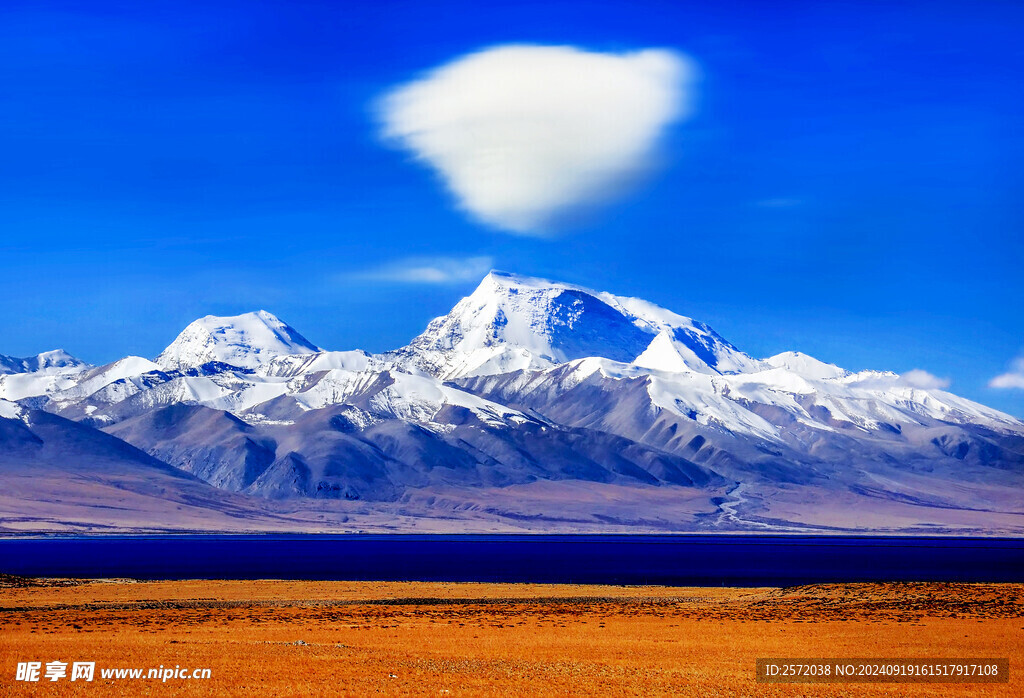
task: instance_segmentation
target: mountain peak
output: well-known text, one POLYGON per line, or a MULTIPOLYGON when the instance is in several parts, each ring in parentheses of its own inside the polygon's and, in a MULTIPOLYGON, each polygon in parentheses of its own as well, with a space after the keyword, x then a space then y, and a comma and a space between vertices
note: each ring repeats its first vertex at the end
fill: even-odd
POLYGON ((275 356, 318 353, 321 349, 304 338, 301 334, 272 314, 263 310, 225 317, 209 315, 192 322, 154 361, 166 369, 178 369, 196 367, 215 361, 243 368, 254 368, 275 356))
POLYGON ((34 373, 42 371, 52 373, 61 373, 83 369, 89 367, 86 363, 76 358, 61 348, 50 351, 44 352, 32 357, 19 358, 0 355, 0 375, 20 373, 34 373))
POLYGON ((675 341, 670 331, 664 329, 658 333, 644 352, 634 360, 634 366, 672 373, 688 373, 693 372, 712 373, 716 372, 705 363, 695 356, 693 352, 686 349, 680 343, 675 341))
POLYGON ((640 299, 617 296, 570 284, 492 270, 472 294, 458 303, 450 313, 431 322, 425 332, 397 354, 418 368, 447 379, 464 376, 492 374, 525 369, 543 369, 575 359, 598 357, 629 364, 646 351, 659 333, 667 332, 692 364, 711 372, 738 371, 752 361, 707 326, 640 299))
POLYGON ((840 378, 850 375, 850 372, 835 365, 823 362, 800 352, 786 351, 764 360, 766 364, 774 368, 783 368, 799 375, 804 378, 813 380, 834 379, 840 378))

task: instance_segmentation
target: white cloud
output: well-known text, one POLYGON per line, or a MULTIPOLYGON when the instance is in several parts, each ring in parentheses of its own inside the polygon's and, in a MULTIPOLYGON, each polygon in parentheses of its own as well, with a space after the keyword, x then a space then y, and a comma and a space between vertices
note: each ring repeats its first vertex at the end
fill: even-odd
POLYGON ((424 257, 399 260, 375 269, 353 275, 357 279, 419 284, 436 284, 440 285, 480 281, 493 267, 493 259, 489 257, 454 258, 450 257, 424 257))
POLYGON ((1010 371, 995 377, 989 382, 989 387, 1003 389, 1008 389, 1013 388, 1020 389, 1024 389, 1024 356, 1013 361, 1010 371))
POLYGON ((941 378, 921 369, 913 369, 900 375, 900 383, 911 387, 923 389, 944 389, 949 387, 951 382, 949 378, 941 378))
POLYGON ((438 172, 460 207, 481 222, 509 232, 536 236, 551 233, 580 210, 594 207, 620 195, 655 163, 660 138, 668 125, 689 113, 690 94, 696 71, 690 60, 669 50, 651 49, 619 54, 589 52, 565 46, 508 45, 491 48, 459 58, 430 72, 422 79, 397 87, 380 101, 383 137, 405 147, 438 172))

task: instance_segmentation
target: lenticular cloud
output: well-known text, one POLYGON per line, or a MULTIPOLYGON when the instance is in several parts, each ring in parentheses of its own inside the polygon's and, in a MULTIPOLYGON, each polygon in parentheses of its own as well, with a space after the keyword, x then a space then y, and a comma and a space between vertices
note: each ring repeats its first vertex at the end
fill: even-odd
POLYGON ((542 235, 553 231, 579 210, 594 207, 618 196, 653 164, 659 139, 667 126, 688 113, 688 90, 694 71, 685 57, 662 49, 619 54, 595 53, 572 48, 516 45, 493 48, 465 56, 387 94, 380 104, 384 136, 405 147, 438 172, 463 209, 482 222, 513 233, 542 235))

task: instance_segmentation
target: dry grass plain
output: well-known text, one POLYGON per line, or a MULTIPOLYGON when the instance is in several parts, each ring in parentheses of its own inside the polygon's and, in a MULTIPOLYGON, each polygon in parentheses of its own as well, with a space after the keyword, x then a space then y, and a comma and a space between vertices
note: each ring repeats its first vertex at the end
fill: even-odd
POLYGON ((0 695, 236 695, 243 696, 372 695, 475 696, 508 695, 887 696, 1024 695, 1024 585, 898 584, 823 585, 783 589, 689 588, 490 584, 254 581, 133 582, 128 580, 77 582, 0 577, 0 695), (944 684, 774 685, 754 683, 756 657, 1010 657, 1010 684, 944 684), (15 682, 17 661, 96 661, 95 682, 15 682), (156 667, 160 665, 211 668, 210 680, 106 680, 99 678, 99 667, 156 667))

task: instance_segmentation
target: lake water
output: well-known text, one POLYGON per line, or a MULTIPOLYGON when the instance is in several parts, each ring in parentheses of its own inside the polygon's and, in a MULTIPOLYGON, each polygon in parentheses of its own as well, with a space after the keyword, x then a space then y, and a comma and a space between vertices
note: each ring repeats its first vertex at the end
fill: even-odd
POLYGON ((237 579, 404 580, 758 586, 781 586, 817 582, 894 581, 1024 582, 1024 539, 921 537, 722 535, 632 536, 385 535, 167 535, 159 536, 91 536, 0 539, 0 572, 21 575, 87 577, 128 577, 142 579, 237 579))

